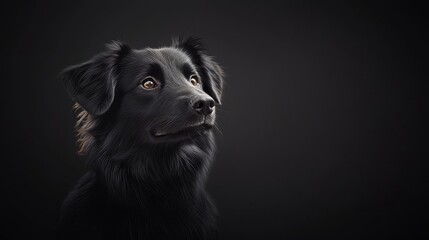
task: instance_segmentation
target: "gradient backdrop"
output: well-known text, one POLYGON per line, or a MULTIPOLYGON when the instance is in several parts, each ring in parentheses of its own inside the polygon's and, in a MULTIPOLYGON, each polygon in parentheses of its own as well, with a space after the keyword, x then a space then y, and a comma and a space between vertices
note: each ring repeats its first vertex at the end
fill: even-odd
POLYGON ((1 95, 2 99, 1 176, 1 239, 47 239, 52 235, 62 200, 85 170, 84 159, 77 156, 73 125, 75 120, 71 102, 56 74, 67 66, 85 61, 104 48, 104 44, 115 38, 138 48, 169 45, 172 37, 196 35, 203 38, 209 51, 227 72, 224 103, 218 114, 219 123, 217 160, 214 164, 207 186, 221 213, 220 228, 222 239, 349 239, 428 238, 428 215, 423 211, 428 205, 428 188, 427 173, 428 145, 427 134, 423 135, 423 124, 428 123, 427 88, 422 83, 427 80, 427 24, 423 23, 427 14, 425 8, 410 4, 338 3, 261 1, 257 3, 224 1, 166 1, 101 3, 68 1, 47 3, 31 3, 2 7, 1 95))

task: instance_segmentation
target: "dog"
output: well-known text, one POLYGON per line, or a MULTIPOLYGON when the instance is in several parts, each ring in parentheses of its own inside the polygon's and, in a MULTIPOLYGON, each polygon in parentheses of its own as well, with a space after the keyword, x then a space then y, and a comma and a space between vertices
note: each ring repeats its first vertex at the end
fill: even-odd
POLYGON ((75 104, 78 115, 76 127, 80 154, 86 155, 88 171, 64 200, 57 233, 59 239, 135 239, 218 239, 216 225, 217 211, 205 189, 205 183, 209 168, 213 160, 215 148, 214 132, 216 108, 221 102, 223 87, 223 70, 206 52, 199 39, 193 37, 185 39, 174 39, 170 47, 135 49, 116 40, 107 45, 106 50, 84 63, 66 68, 59 75, 75 104))

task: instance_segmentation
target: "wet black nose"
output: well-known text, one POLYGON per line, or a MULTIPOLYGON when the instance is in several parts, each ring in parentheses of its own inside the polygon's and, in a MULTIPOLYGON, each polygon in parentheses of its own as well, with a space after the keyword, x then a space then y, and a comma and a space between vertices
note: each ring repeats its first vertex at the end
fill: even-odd
POLYGON ((214 100, 208 97, 204 98, 198 98, 194 100, 191 104, 192 104, 192 108, 198 113, 205 115, 208 115, 213 112, 214 108, 215 108, 215 104, 214 100))

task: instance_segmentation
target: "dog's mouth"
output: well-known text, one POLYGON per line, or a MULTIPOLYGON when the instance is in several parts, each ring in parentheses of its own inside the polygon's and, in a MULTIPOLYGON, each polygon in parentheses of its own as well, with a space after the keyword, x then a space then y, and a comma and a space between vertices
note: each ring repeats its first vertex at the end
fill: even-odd
POLYGON ((204 134, 206 131, 212 128, 212 125, 205 123, 198 123, 200 124, 189 125, 183 128, 171 130, 156 130, 152 131, 152 136, 156 139, 158 140, 165 139, 177 140, 185 138, 191 138, 195 136, 204 134))

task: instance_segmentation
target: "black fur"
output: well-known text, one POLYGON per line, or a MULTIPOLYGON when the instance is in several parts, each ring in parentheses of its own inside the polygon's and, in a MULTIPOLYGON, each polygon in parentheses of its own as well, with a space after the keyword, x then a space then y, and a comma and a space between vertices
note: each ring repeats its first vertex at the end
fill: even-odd
POLYGON ((212 129, 215 123, 215 111, 206 115, 197 112, 198 103, 207 103, 213 108, 214 102, 220 103, 222 88, 222 70, 206 53, 197 39, 191 38, 184 40, 174 40, 172 46, 163 48, 135 50, 122 43, 114 42, 108 45, 105 52, 82 64, 69 67, 62 72, 61 76, 70 95, 76 102, 76 107, 79 112, 77 127, 81 154, 87 154, 89 171, 69 194, 64 202, 58 230, 59 239, 216 239, 216 210, 206 192, 204 187, 208 169, 213 158, 215 146, 212 129), (153 76, 159 86, 152 90, 145 90, 140 82, 148 76, 153 76), (192 74, 200 81, 199 85, 193 85, 188 81, 192 74))

